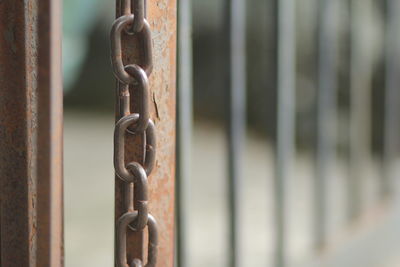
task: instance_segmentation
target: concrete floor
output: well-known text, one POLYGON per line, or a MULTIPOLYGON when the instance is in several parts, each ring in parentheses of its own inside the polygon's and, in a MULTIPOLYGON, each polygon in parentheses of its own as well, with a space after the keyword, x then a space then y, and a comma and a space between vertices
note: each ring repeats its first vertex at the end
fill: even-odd
MULTIPOLYGON (((92 114, 67 113, 65 120, 65 217, 66 267, 84 266, 109 267, 113 262, 113 175, 112 156, 113 118, 97 116, 92 114)), ((190 267, 221 267, 225 266, 226 213, 224 168, 225 138, 220 128, 205 124, 197 124, 194 132, 192 177, 191 181, 189 225, 190 267)), ((273 223, 273 155, 270 145, 257 135, 250 132, 244 157, 245 177, 243 183, 241 248, 243 252, 242 267, 272 266, 274 232, 273 223)), ((314 168, 308 155, 304 154, 298 156, 292 171, 294 177, 288 183, 288 210, 287 215, 290 240, 288 248, 291 266, 299 266, 309 259, 312 246, 312 174, 314 168)), ((332 169, 329 184, 328 204, 329 216, 328 232, 331 240, 336 240, 338 236, 343 234, 342 229, 346 229, 345 210, 346 199, 345 194, 346 168, 344 163, 339 161, 332 169)), ((361 170, 365 173, 364 193, 366 206, 376 202, 377 196, 376 192, 378 174, 376 164, 370 164, 361 170)), ((371 267, 395 267, 398 262, 397 255, 386 255, 387 260, 371 267)), ((400 246, 400 237, 394 241, 400 246)), ((350 267, 367 267, 356 264, 350 267)))

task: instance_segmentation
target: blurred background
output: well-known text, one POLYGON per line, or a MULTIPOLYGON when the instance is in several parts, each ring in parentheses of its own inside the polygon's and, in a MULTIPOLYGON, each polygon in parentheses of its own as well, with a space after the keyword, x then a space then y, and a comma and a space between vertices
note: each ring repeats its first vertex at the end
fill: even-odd
MULTIPOLYGON (((291 266, 390 267, 400 266, 400 259, 397 248, 400 244, 400 209, 398 179, 400 172, 398 155, 400 114, 388 116, 388 91, 400 89, 391 77, 399 75, 396 64, 388 64, 398 57, 391 44, 399 42, 388 37, 398 36, 399 23, 393 14, 400 14, 400 6, 394 3, 392 13, 388 7, 391 1, 377 0, 339 0, 335 1, 309 0, 295 1, 295 83, 294 100, 295 146, 292 164, 283 165, 288 174, 283 183, 286 189, 283 198, 276 197, 276 159, 278 136, 279 99, 278 68, 279 36, 276 0, 247 0, 246 38, 247 42, 246 123, 246 136, 242 158, 240 237, 241 266, 274 266, 277 239, 276 212, 280 199, 285 199, 284 216, 287 264, 291 266), (325 176, 324 204, 322 217, 324 241, 318 240, 318 208, 317 177, 325 176), (328 82, 328 105, 321 107, 321 90, 327 78, 328 82), (328 143, 328 150, 320 150, 321 143, 328 143), (328 110, 328 116, 321 119, 322 110, 328 110), (327 131, 321 129, 321 122, 329 126, 327 131), (348 190, 352 181, 356 191, 348 190), (321 139, 321 134, 329 136, 327 140, 321 139), (353 176, 362 177, 354 182, 353 176)), ((109 32, 114 18, 114 2, 103 0, 66 0, 64 4, 64 23, 63 52, 65 100, 65 216, 66 266, 111 266, 113 262, 114 181, 112 161, 114 113, 114 91, 115 83, 110 64, 109 32)), ((192 0, 193 37, 193 98, 194 122, 191 143, 191 167, 189 171, 187 217, 188 266, 227 266, 228 246, 226 242, 229 232, 226 226, 229 217, 227 211, 226 156, 226 116, 227 90, 225 70, 226 64, 226 27, 224 17, 226 6, 224 0, 192 0)), ((400 99, 396 98, 390 104, 400 105, 400 99)))

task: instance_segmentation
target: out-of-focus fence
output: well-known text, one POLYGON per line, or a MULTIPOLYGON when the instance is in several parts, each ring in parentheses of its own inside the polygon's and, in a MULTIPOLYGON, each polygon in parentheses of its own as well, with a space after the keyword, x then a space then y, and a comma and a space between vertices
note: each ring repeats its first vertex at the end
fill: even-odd
POLYGON ((304 266, 366 266, 364 255, 373 252, 384 254, 379 248, 379 237, 384 238, 384 232, 396 230, 390 222, 384 228, 376 219, 389 218, 396 209, 396 176, 394 165, 398 157, 400 132, 400 38, 397 32, 400 25, 400 2, 395 0, 378 1, 366 0, 315 0, 311 1, 279 0, 258 1, 226 0, 218 2, 181 0, 179 4, 178 148, 178 189, 177 266, 183 267, 190 266, 187 256, 187 222, 190 176, 190 162, 193 107, 193 98, 200 94, 200 100, 195 98, 196 110, 213 105, 219 107, 226 124, 227 191, 228 215, 227 261, 230 267, 246 266, 247 259, 241 258, 241 247, 242 188, 247 179, 244 164, 244 147, 248 122, 259 129, 267 129, 268 135, 274 141, 276 158, 274 187, 264 189, 266 194, 274 194, 274 235, 264 237, 274 240, 274 267, 293 266, 288 250, 291 235, 286 226, 291 219, 288 209, 290 194, 287 188, 297 176, 292 170, 297 158, 297 148, 314 152, 315 171, 312 186, 312 222, 310 226, 313 243, 310 259, 304 266), (339 160, 346 163, 348 172, 340 191, 345 200, 346 224, 334 233, 328 229, 332 219, 329 202, 331 178, 339 160), (201 32, 192 38, 192 6, 207 6, 212 22, 212 14, 217 14, 219 27, 211 27, 206 13, 194 18, 203 20, 205 36, 215 36, 219 39, 199 38, 201 32), (366 201, 366 187, 371 165, 374 171, 375 188, 373 201, 366 201), (361 239, 354 238, 349 229, 364 229, 369 233, 361 239), (203 46, 212 42, 219 52, 202 49, 196 41, 200 41, 203 46), (222 97, 218 99, 217 93, 209 91, 219 89, 222 97), (262 12, 253 6, 266 8, 262 12), (214 28, 216 34, 206 33, 214 28))

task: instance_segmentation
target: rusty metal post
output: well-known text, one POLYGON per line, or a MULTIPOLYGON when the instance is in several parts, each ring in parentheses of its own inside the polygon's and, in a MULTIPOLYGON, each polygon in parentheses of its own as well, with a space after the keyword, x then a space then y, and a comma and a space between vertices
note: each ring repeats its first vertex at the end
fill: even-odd
POLYGON ((34 259, 34 243, 36 243, 36 232, 34 226, 36 222, 36 215, 33 206, 37 204, 33 192, 36 185, 37 176, 33 168, 36 160, 36 154, 32 137, 36 134, 37 128, 31 119, 32 115, 36 113, 37 107, 35 100, 29 96, 37 96, 36 79, 29 74, 37 71, 34 54, 37 50, 37 41, 34 36, 38 29, 27 29, 26 23, 29 18, 28 12, 37 12, 36 8, 29 8, 26 2, 9 0, 0 2, 0 30, 1 34, 0 57, 0 88, 0 140, 0 175, 1 183, 0 187, 1 207, 0 223, 1 227, 1 266, 29 266, 34 259))
POLYGON ((23 266, 62 266, 62 157, 62 95, 60 59, 61 55, 60 6, 58 0, 31 0, 23 1, 5 0, 0 2, 0 141, 0 223, 1 227, 0 240, 0 258, 2 267, 23 266))
MULTIPOLYGON (((147 2, 147 15, 153 35, 153 46, 154 68, 150 78, 151 108, 151 117, 155 123, 157 130, 157 160, 155 169, 149 178, 149 186, 150 196, 149 209, 152 215, 157 218, 159 235, 158 256, 157 267, 172 267, 174 263, 174 205, 175 149, 175 119, 176 57, 176 0, 157 0, 147 2)), ((142 245, 145 239, 142 234, 133 232, 127 233, 127 259, 129 263, 135 258, 144 259, 145 250, 142 245)), ((122 45, 124 61, 141 63, 140 45, 136 37, 125 35, 122 45)), ((124 182, 116 176, 115 181, 115 215, 116 221, 125 212, 124 195, 124 182)), ((141 161, 141 139, 127 135, 126 142, 133 143, 127 150, 125 157, 127 161, 135 160, 141 161)), ((122 16, 122 0, 116 0, 116 17, 122 16)), ((131 106, 132 111, 138 111, 138 99, 134 96, 131 106)), ((117 96, 116 114, 117 120, 120 114, 118 97, 117 96)))

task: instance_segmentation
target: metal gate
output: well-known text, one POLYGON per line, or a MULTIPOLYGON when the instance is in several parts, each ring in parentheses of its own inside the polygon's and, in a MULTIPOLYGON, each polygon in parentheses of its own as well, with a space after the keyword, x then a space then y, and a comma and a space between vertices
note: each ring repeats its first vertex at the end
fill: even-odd
MULTIPOLYGON (((111 64, 116 78, 115 97, 114 165, 115 169, 115 250, 115 266, 189 266, 335 266, 397 266, 396 247, 399 243, 400 195, 398 179, 400 112, 400 35, 396 32, 400 25, 400 2, 395 0, 267 0, 200 0, 115 0, 116 18, 111 27, 111 64), (199 144, 197 134, 203 130, 225 133, 215 139, 208 132, 199 144), (202 113, 217 126, 200 128, 202 113), (223 146, 224 152, 205 160, 216 146, 223 146), (221 228, 211 229, 207 221, 222 220, 221 228), (223 167, 213 168, 210 162, 216 158, 223 167), (204 37, 200 36, 200 23, 206 24, 204 37), (199 179, 207 183, 203 192, 198 184, 199 179)), ((62 162, 63 118, 61 60, 61 0, 2 0, 0 7, 0 266, 64 266, 63 185, 62 162)))
MULTIPOLYGON (((61 1, 44 1, 40 0, 12 1, 0 1, 0 29, 1 33, 0 50, 0 96, 1 100, 0 123, 1 132, 0 159, 0 266, 64 266, 63 185, 63 100, 61 64, 61 20, 62 16, 61 1)), ((117 17, 111 34, 112 64, 119 82, 117 88, 108 88, 116 93, 115 166, 116 170, 115 187, 115 266, 142 266, 143 261, 148 266, 173 265, 174 186, 175 156, 175 105, 176 1, 118 1, 115 4, 117 17), (131 24, 134 16, 135 26, 129 31, 123 29, 131 24), (142 96, 140 102, 136 96, 142 96), (137 129, 136 122, 141 121, 137 129)))

